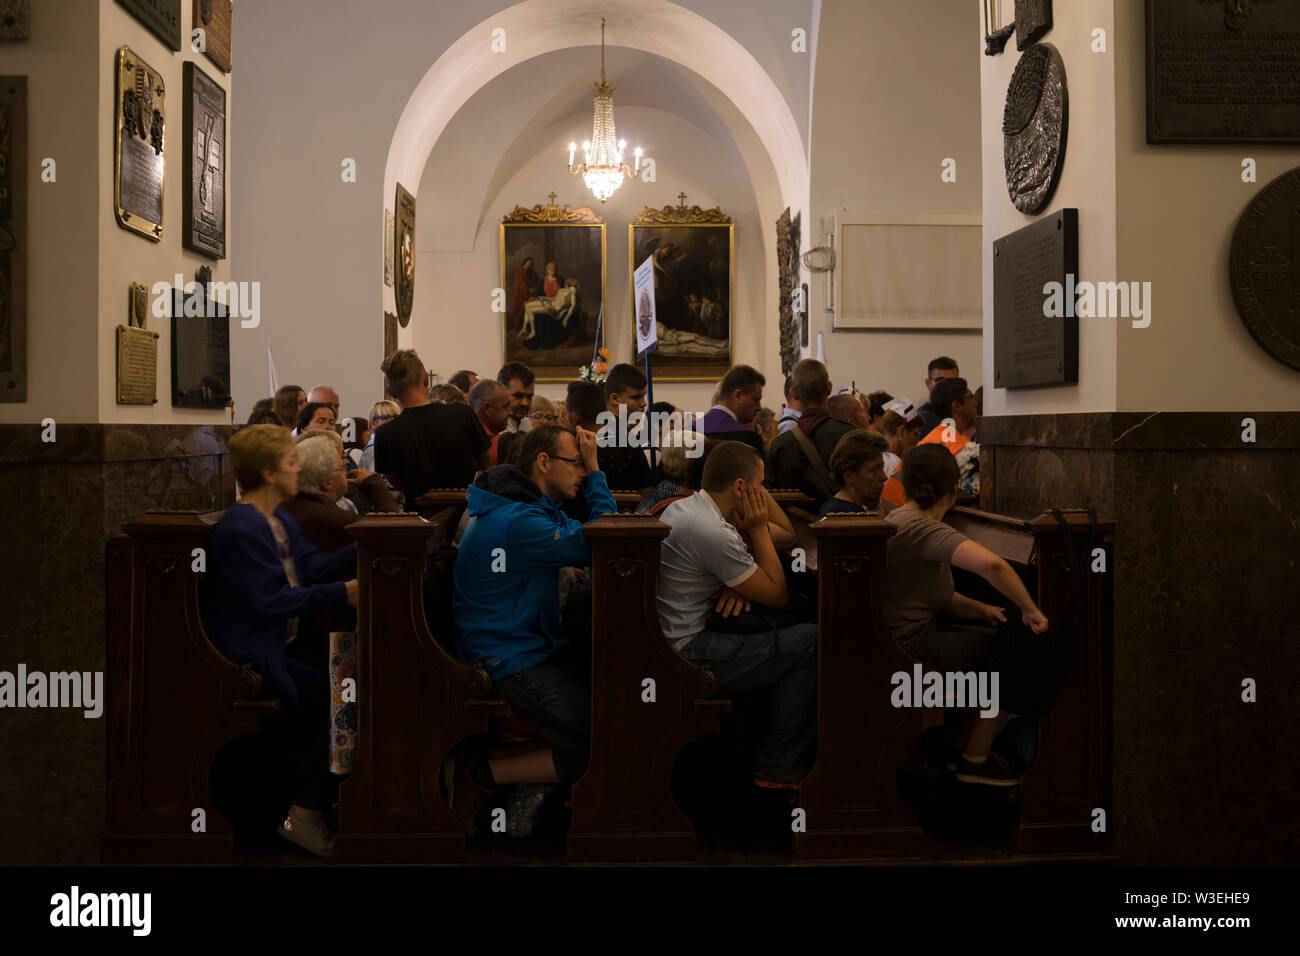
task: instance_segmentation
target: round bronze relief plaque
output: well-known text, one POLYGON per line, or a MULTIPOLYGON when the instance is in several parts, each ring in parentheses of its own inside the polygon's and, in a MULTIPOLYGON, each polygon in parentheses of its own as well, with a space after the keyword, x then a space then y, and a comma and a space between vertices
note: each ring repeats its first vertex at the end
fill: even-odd
POLYGON ((1063 60, 1055 47, 1046 43, 1037 43, 1025 50, 1017 64, 1008 87, 1004 110, 1004 170, 1010 198, 1016 209, 1027 214, 1037 213, 1047 204, 1059 180, 1066 144, 1068 121, 1068 98, 1063 60))
POLYGON ((1255 339, 1270 355, 1294 369, 1300 370, 1300 166, 1285 173, 1264 187, 1247 206, 1236 228, 1230 252, 1230 283, 1235 306, 1242 321, 1255 339))

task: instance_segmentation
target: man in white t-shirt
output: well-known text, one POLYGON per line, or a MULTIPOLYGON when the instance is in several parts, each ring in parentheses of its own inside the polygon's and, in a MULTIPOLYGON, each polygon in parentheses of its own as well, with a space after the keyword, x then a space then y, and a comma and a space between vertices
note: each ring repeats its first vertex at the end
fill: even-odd
POLYGON ((809 767, 815 740, 816 624, 808 623, 752 633, 722 633, 705 629, 713 609, 749 609, 749 601, 779 609, 789 600, 785 575, 771 538, 763 493, 764 463, 756 451, 744 443, 722 442, 706 458, 700 492, 669 506, 660 517, 673 528, 662 544, 658 597, 661 626, 667 638, 685 657, 708 668, 718 678, 723 694, 742 694, 763 687, 773 687, 772 706, 768 730, 756 754, 755 783, 763 787, 795 789, 809 767), (745 531, 752 543, 752 553, 737 529, 745 531), (721 600, 714 601, 720 587, 723 591, 721 600))

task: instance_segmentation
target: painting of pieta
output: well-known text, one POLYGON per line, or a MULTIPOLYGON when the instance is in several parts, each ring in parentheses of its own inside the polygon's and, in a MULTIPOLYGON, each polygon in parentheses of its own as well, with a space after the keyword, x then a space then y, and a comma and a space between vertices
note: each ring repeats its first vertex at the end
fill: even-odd
POLYGON ((504 337, 504 362, 521 361, 528 365, 541 382, 572 381, 579 367, 590 362, 595 346, 596 326, 604 304, 605 268, 605 225, 588 209, 539 205, 530 209, 519 207, 502 221, 501 232, 502 286, 505 292, 504 337))
POLYGON ((656 379, 672 381, 713 381, 723 376, 731 364, 731 330, 733 223, 718 210, 669 206, 661 210, 647 209, 629 225, 630 269, 634 269, 649 257, 653 260, 653 276, 658 345, 653 358, 656 379))

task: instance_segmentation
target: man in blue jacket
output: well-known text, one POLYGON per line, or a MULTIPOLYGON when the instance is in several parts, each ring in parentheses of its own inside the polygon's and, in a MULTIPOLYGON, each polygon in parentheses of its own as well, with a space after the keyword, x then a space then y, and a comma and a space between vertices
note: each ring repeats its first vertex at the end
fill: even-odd
POLYGON ((561 506, 584 495, 592 520, 618 509, 598 464, 596 436, 588 430, 544 425, 526 433, 514 464, 503 464, 485 470, 468 490, 467 507, 470 518, 454 567, 454 607, 458 656, 466 662, 481 662, 494 682, 494 691, 509 702, 515 714, 539 730, 550 746, 499 758, 449 761, 445 776, 451 808, 469 830, 483 798, 496 786, 512 783, 569 783, 586 771, 590 744, 588 675, 577 672, 568 660, 568 640, 560 619, 558 573, 562 568, 589 566, 592 555, 580 523, 563 513, 561 506))

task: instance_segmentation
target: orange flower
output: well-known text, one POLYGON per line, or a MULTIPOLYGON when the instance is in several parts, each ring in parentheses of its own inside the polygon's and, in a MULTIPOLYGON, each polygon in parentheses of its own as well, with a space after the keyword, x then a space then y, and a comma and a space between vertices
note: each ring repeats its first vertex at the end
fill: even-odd
POLYGON ((609 359, 611 354, 607 348, 602 347, 598 349, 598 355, 603 359, 607 361, 609 359))
POLYGON ((605 373, 607 370, 607 365, 603 362, 597 362, 594 368, 596 373, 605 373))

